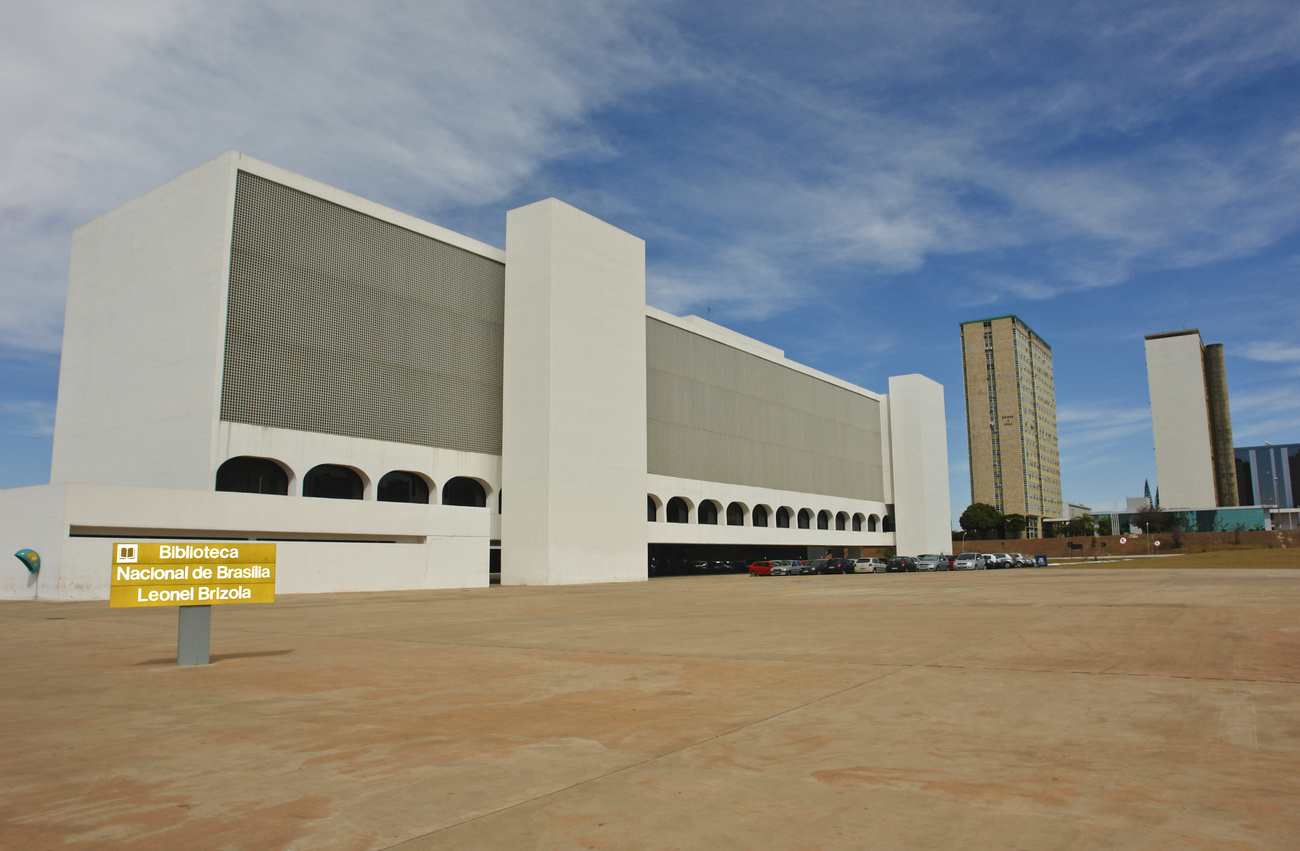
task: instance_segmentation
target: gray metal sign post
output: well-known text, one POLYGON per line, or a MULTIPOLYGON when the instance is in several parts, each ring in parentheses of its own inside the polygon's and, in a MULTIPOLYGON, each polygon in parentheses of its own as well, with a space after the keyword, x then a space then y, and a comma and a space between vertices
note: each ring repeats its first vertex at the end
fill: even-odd
POLYGON ((210 643, 211 605, 200 606, 179 606, 179 619, 177 653, 177 666, 208 665, 210 656, 210 643))

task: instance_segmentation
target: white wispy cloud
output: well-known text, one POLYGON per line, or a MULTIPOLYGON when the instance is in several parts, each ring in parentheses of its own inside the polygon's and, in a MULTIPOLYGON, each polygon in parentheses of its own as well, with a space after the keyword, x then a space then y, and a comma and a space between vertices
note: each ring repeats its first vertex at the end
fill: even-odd
POLYGON ((55 406, 47 402, 31 400, 0 403, 0 411, 11 424, 6 430, 10 434, 21 436, 42 437, 52 436, 54 432, 55 406))
POLYGON ((1113 443, 1151 429, 1151 415, 1148 407, 1115 407, 1103 405, 1063 405, 1058 408, 1057 417, 1059 440, 1063 454, 1085 445, 1113 443))
POLYGON ((1246 358, 1257 361, 1280 363, 1300 363, 1300 346, 1290 343, 1282 343, 1274 341, 1260 341, 1246 344, 1239 353, 1246 358))
POLYGON ((736 38, 762 42, 779 30, 787 48, 774 56, 757 50, 751 63, 739 49, 714 58, 719 102, 755 102, 751 112, 726 111, 724 119, 756 122, 770 131, 737 140, 732 132, 704 135, 698 148, 727 150, 725 166, 694 169, 690 208, 697 216, 730 217, 771 275, 749 287, 745 310, 782 309, 794 289, 786 279, 816 281, 826 268, 857 266, 878 287, 941 256, 988 257, 1014 252, 1018 274, 984 274, 971 262, 973 288, 961 295, 976 304, 1011 298, 1045 299, 1064 292, 1114 286, 1150 269, 1180 269, 1253 254, 1300 224, 1296 126, 1285 119, 1243 126, 1232 134, 1179 133, 1176 124, 1229 90, 1300 60, 1300 12, 1290 3, 1201 4, 1101 4, 1066 9, 1055 3, 1012 11, 981 3, 909 3, 907 16, 826 3, 799 17, 766 3, 736 38), (780 118, 764 126, 758 111, 780 118))
POLYGON ((627 94, 688 73, 675 57, 671 29, 655 12, 660 4, 617 0, 517 4, 494 0, 366 5, 308 2, 199 4, 182 0, 86 0, 43 4, 6 3, 0 35, 0 125, 0 259, 0 332, 18 348, 57 349, 70 229, 231 147, 415 213, 500 201, 543 164, 558 158, 607 156, 604 139, 586 123, 591 112, 627 94))

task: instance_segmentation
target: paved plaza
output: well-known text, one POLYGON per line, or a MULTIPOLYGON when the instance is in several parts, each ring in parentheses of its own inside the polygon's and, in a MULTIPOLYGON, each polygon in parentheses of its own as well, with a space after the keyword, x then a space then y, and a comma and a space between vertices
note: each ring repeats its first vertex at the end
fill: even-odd
POLYGON ((19 849, 867 849, 1280 849, 1300 846, 1300 570, 1075 569, 961 573, 764 578, 717 576, 611 585, 282 597, 273 605, 214 607, 211 666, 175 667, 177 609, 109 609, 106 603, 0 602, 1 706, 5 754, 0 763, 0 847, 19 849))

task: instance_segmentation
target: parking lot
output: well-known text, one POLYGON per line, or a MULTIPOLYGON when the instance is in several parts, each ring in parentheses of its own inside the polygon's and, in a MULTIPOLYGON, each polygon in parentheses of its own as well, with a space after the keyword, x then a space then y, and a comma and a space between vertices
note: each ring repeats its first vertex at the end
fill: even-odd
POLYGON ((0 848, 287 848, 318 849, 617 848, 1272 849, 1296 847, 1300 826, 1300 569, 1182 570, 1152 567, 749 578, 743 575, 668 578, 633 584, 280 598, 274 605, 217 607, 212 616, 212 666, 175 668, 176 609, 109 610, 106 603, 0 602, 6 756, 0 763, 0 848))

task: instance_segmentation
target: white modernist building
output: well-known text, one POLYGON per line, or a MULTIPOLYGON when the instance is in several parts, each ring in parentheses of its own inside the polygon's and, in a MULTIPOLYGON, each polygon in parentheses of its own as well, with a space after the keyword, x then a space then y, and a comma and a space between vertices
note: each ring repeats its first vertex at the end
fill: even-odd
POLYGON ((1237 487, 1223 345, 1205 346, 1197 329, 1146 336, 1145 346, 1160 499, 1163 508, 1200 508, 1237 505, 1237 487))
POLYGON ((107 598, 112 540, 277 540, 280 593, 483 586, 498 562, 502 583, 535 584, 643 580, 650 550, 675 546, 839 548, 897 546, 900 552, 947 552, 950 528, 943 387, 919 375, 890 378, 888 394, 874 393, 788 360, 782 351, 696 317, 677 317, 645 305, 644 242, 553 198, 509 212, 504 251, 231 151, 78 229, 74 234, 50 485, 0 492, 0 537, 5 548, 38 550, 42 569, 33 576, 15 559, 0 569, 0 597, 107 598))

